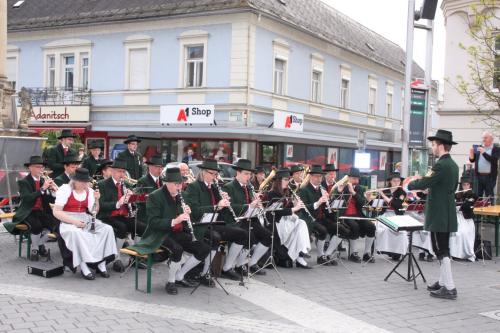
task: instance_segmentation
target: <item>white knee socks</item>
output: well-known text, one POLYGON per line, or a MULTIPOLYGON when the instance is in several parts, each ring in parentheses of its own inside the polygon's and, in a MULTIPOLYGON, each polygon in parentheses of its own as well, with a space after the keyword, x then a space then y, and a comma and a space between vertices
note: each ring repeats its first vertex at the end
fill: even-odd
POLYGON ((102 272, 106 272, 106 263, 105 261, 101 261, 98 265, 98 269, 102 272))
POLYGON ((254 250, 254 251, 251 257, 249 264, 250 267, 256 264, 263 255, 265 255, 265 254, 269 248, 260 243, 259 243, 254 250))
POLYGON ((202 276, 203 275, 207 274, 208 271, 210 266, 211 261, 213 260, 216 254, 216 250, 211 250, 211 253, 208 255, 207 256, 204 261, 204 267, 202 272, 202 276))
POLYGON ((324 250, 325 240, 317 240, 317 247, 318 257, 324 256, 324 250))
POLYGON ((193 268, 200 263, 200 260, 197 259, 193 256, 191 256, 182 266, 180 270, 179 269, 175 277, 177 281, 183 280, 186 273, 188 272, 193 268))
POLYGON ((86 263, 81 261, 80 266, 81 271, 85 276, 91 273, 91 272, 86 263))
POLYGON ((325 253, 325 255, 329 256, 333 254, 333 253, 337 247, 341 240, 338 236, 335 235, 331 236, 331 237, 329 245, 325 253))
POLYGON ((239 254, 237 258, 235 266, 238 267, 240 267, 244 265, 248 262, 248 249, 242 249, 239 254))
POLYGON ((229 250, 227 256, 226 256, 223 268, 224 271, 228 271, 234 267, 235 262, 238 257, 238 256, 243 248, 243 245, 232 243, 229 248, 229 250))
MULTIPOLYGON (((450 290, 455 288, 455 286, 452 275, 451 266, 451 261, 449 257, 444 257, 441 262, 441 266, 440 269, 442 278, 442 282, 446 289, 450 290)), ((441 284, 441 277, 440 279, 440 286, 441 284)))
POLYGON ((366 237, 365 239, 365 243, 364 254, 371 254, 371 251, 374 240, 374 237, 366 237))
POLYGON ((175 283, 176 278, 176 274, 180 268, 181 264, 181 262, 175 262, 171 261, 169 265, 168 280, 166 280, 170 283, 175 283))

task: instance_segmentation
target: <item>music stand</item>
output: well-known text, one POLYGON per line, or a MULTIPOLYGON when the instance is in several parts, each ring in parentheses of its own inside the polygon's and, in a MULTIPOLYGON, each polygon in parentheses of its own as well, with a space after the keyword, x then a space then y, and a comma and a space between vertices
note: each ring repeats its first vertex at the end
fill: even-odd
POLYGON ((276 272, 281 281, 285 284, 285 281, 279 272, 275 263, 273 254, 274 246, 275 224, 276 226, 275 215, 276 211, 281 211, 283 206, 280 198, 279 200, 273 203, 264 210, 264 215, 267 221, 266 212, 270 212, 273 217, 272 220, 272 229, 271 238, 270 255, 266 260, 263 266, 253 273, 249 274, 249 278, 255 275, 261 270, 265 268, 270 265, 271 265, 276 272))
MULTIPOLYGON (((492 260, 492 256, 489 255, 484 249, 483 231, 485 215, 481 215, 479 222, 479 232, 481 241, 480 242, 480 247, 474 252, 474 256, 475 255, 480 252, 482 256, 482 262, 483 266, 486 265, 485 259, 485 255, 488 256, 489 260, 492 260)), ((490 197, 488 196, 486 197, 478 198, 475 205, 474 204, 474 208, 481 208, 486 207, 490 205, 490 197)))
MULTIPOLYGON (((253 218, 258 218, 260 208, 256 207, 252 208, 249 204, 245 204, 249 207, 248 208, 244 214, 244 215, 237 218, 236 221, 237 223, 242 221, 243 220, 248 220, 248 244, 247 261, 251 260, 250 259, 250 253, 252 246, 251 241, 252 219, 253 218)), ((239 284, 241 286, 245 286, 244 278, 243 275, 244 275, 243 268, 246 265, 242 265, 241 278, 239 284)), ((247 278, 249 277, 247 271, 247 278)), ((247 264, 248 266, 248 261, 247 264)))
MULTIPOLYGON (((205 225, 209 226, 208 227, 210 240, 209 264, 208 272, 207 273, 209 281, 212 279, 212 255, 213 233, 214 232, 213 227, 215 225, 222 225, 226 223, 223 221, 215 221, 218 216, 218 213, 205 213, 201 219, 199 223, 193 223, 193 227, 205 225)), ((227 290, 226 290, 218 280, 217 277, 213 277, 215 281, 228 296, 229 294, 227 290)), ((200 278, 197 286, 191 291, 191 295, 199 288, 202 283, 200 278)))

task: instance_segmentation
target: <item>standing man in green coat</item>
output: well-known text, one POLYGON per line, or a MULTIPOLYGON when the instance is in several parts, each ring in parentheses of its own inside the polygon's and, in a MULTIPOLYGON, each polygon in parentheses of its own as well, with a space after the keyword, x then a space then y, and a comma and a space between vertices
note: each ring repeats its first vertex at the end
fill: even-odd
POLYGON ((164 186, 150 194, 147 200, 146 206, 148 223, 142 238, 135 246, 128 247, 142 254, 148 254, 152 253, 161 246, 165 247, 171 252, 169 270, 167 283, 165 288, 168 294, 177 294, 177 285, 184 287, 194 287, 196 284, 184 279, 185 274, 197 265, 207 257, 210 251, 210 247, 202 240, 193 239, 186 221, 190 218, 191 208, 187 205, 182 207, 180 195, 179 194, 182 187, 182 178, 179 168, 170 168, 162 172, 161 176, 164 186), (181 262, 183 251, 192 254, 181 267, 181 262))
POLYGON ((90 176, 92 177, 94 176, 102 161, 101 156, 100 158, 101 151, 101 147, 99 143, 95 140, 92 140, 88 146, 88 147, 90 154, 83 159, 82 163, 82 167, 88 169, 89 171, 90 176))
POLYGON ((456 144, 453 140, 452 133, 445 130, 439 129, 435 135, 427 138, 432 142, 432 148, 433 154, 439 158, 429 174, 424 177, 418 176, 416 181, 410 182, 408 186, 408 190, 421 190, 428 189, 427 203, 425 209, 425 230, 430 231, 433 249, 437 257, 441 261, 440 272, 440 277, 438 281, 428 287, 431 296, 434 297, 448 299, 457 299, 457 291, 452 277, 450 256, 449 249, 449 241, 450 233, 457 231, 457 222, 455 194, 458 184, 459 169, 457 165, 450 156, 449 152, 452 146, 456 144))
POLYGON ((121 152, 117 155, 117 159, 123 159, 126 163, 126 170, 128 171, 130 178, 137 180, 142 176, 142 157, 138 150, 138 144, 142 141, 134 135, 129 135, 124 142, 127 146, 126 150, 121 152))
POLYGON ((72 154, 77 155, 76 151, 70 148, 74 141, 75 136, 70 129, 63 129, 61 133, 57 138, 61 142, 55 146, 51 147, 47 152, 47 161, 48 168, 52 171, 51 178, 55 179, 58 176, 64 172, 64 159, 67 155, 72 154))

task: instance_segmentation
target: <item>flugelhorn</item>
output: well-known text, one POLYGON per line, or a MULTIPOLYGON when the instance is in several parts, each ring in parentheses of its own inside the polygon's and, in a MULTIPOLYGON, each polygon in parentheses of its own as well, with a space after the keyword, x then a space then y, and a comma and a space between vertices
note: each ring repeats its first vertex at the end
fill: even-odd
POLYGON ((267 190, 268 186, 275 176, 276 174, 276 170, 273 168, 270 173, 259 186, 259 190, 258 188, 259 193, 262 193, 267 190))
POLYGON ((338 188, 339 186, 343 186, 348 183, 349 179, 349 177, 350 176, 346 175, 345 176, 335 183, 330 190, 329 194, 330 198, 334 193, 334 190, 338 188))
POLYGON ((57 185, 52 178, 51 179, 48 175, 49 172, 48 171, 44 171, 40 177, 44 179, 44 181, 49 181, 53 183, 48 187, 54 192, 57 192, 58 188, 59 189, 57 185))
POLYGON ((300 185, 300 188, 304 188, 309 182, 310 175, 309 172, 310 167, 307 164, 303 171, 305 176, 304 176, 300 185))

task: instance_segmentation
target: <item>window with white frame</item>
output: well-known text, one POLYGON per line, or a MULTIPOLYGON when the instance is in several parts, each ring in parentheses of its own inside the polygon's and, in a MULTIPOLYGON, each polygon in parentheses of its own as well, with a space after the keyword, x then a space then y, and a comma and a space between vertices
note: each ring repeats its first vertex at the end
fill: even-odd
POLYGON ((340 103, 340 107, 346 109, 348 109, 349 105, 349 94, 350 82, 348 79, 342 78, 341 80, 341 84, 340 103))
POLYGON ((368 109, 368 113, 371 115, 375 115, 376 109, 376 95, 377 91, 376 88, 372 87, 370 87, 369 90, 368 109))
POLYGON ((64 89, 67 90, 73 90, 74 83, 75 61, 75 56, 73 55, 64 55, 63 57, 64 73, 63 71, 64 79, 63 78, 64 85, 64 89))
POLYGON ((204 56, 204 45, 187 45, 185 53, 186 55, 185 64, 185 87, 203 87, 203 78, 204 56))
POLYGON ((391 93, 387 93, 386 96, 386 117, 388 118, 392 118, 393 110, 393 94, 391 93))
POLYGON ((80 80, 80 85, 82 89, 87 90, 89 89, 89 58, 87 53, 81 55, 81 60, 80 65, 81 63, 81 68, 80 73, 81 71, 80 80))
POLYGON ((276 94, 280 95, 284 95, 285 93, 285 88, 284 90, 286 79, 286 61, 282 59, 275 58, 274 71, 274 83, 273 92, 276 94))
POLYGON ((6 67, 6 71, 7 79, 10 84, 12 89, 16 90, 17 76, 17 57, 7 57, 6 67))
POLYGON ((129 66, 128 70, 129 74, 129 89, 138 90, 148 89, 148 68, 147 64, 148 50, 145 48, 136 48, 138 49, 131 48, 129 51, 129 66))
POLYGON ((322 73, 319 71, 314 70, 312 73, 312 83, 311 100, 316 103, 320 103, 321 101, 321 77, 322 73))
POLYGON ((47 71, 47 87, 53 89, 55 88, 56 70, 56 60, 55 55, 49 55, 47 59, 47 66, 48 64, 47 71))

